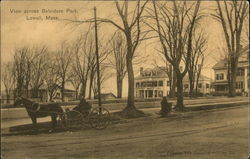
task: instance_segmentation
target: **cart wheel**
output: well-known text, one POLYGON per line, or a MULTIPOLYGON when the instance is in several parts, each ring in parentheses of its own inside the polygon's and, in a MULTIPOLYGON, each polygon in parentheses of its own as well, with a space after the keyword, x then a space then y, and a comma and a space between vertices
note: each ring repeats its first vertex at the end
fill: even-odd
POLYGON ((83 121, 83 115, 78 111, 72 110, 70 111, 69 111, 65 113, 64 112, 63 119, 64 120, 62 120, 66 129, 78 129, 82 127, 83 121))
POLYGON ((82 112, 83 118, 82 126, 85 128, 90 128, 93 126, 90 125, 89 118, 89 114, 91 113, 87 112, 82 112))
POLYGON ((109 125, 110 121, 110 115, 108 110, 102 107, 97 107, 95 108, 91 111, 89 115, 88 120, 89 121, 92 128, 99 129, 103 129, 107 127, 109 125))

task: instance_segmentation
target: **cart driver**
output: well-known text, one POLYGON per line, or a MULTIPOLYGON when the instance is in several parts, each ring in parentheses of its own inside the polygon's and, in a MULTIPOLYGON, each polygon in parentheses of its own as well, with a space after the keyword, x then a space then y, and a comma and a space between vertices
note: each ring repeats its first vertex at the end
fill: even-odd
POLYGON ((84 98, 83 96, 80 100, 80 103, 75 107, 72 109, 80 112, 83 114, 89 115, 88 114, 92 107, 91 104, 88 103, 84 98))

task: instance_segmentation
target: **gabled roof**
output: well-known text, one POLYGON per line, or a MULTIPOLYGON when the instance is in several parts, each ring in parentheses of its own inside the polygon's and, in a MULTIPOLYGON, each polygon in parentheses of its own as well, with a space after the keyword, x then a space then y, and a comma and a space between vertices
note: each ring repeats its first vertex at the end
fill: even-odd
MULTIPOLYGON (((109 93, 101 93, 101 98, 104 98, 108 96, 111 96, 115 98, 117 97, 112 93, 111 92, 109 93)), ((98 95, 97 95, 93 98, 98 98, 98 95)))
POLYGON ((222 60, 221 60, 215 64, 212 68, 213 69, 218 69, 227 68, 227 61, 228 60, 224 59, 222 60))
POLYGON ((168 78, 168 76, 166 72, 166 67, 156 67, 154 68, 147 68, 144 70, 142 71, 145 72, 152 71, 156 71, 159 73, 155 76, 142 76, 141 74, 135 77, 135 79, 138 79, 136 80, 141 79, 156 78, 168 78))
MULTIPOLYGON (((244 46, 240 52, 241 56, 240 54, 238 66, 238 67, 242 67, 249 66, 249 44, 245 46, 245 48, 244 46)), ((215 64, 215 65, 211 68, 215 70, 216 69, 226 69, 227 67, 227 59, 222 59, 224 60, 221 60, 215 64)))
MULTIPOLYGON (((207 80, 212 81, 212 79, 204 75, 200 74, 199 79, 199 81, 202 81, 207 80)), ((183 79, 183 82, 189 81, 189 78, 187 73, 183 79)), ((195 76, 195 78, 196 78, 196 77, 195 76)))

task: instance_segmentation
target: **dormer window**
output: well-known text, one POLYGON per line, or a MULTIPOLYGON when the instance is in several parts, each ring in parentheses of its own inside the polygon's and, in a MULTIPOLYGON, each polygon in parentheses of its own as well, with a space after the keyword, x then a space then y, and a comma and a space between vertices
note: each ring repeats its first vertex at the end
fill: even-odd
POLYGON ((156 76, 156 71, 153 71, 152 74, 152 76, 156 76))
POLYGON ((237 72, 237 76, 244 76, 244 69, 238 69, 237 72))
POLYGON ((216 80, 224 80, 224 74, 222 73, 218 73, 220 74, 216 74, 216 80))

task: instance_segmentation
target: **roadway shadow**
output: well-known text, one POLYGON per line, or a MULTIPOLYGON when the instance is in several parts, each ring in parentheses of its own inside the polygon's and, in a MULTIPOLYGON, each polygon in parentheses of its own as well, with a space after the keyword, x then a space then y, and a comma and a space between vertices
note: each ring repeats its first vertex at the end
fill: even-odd
POLYGON ((40 122, 42 123, 37 123, 37 130, 35 130, 32 124, 27 124, 15 126, 7 128, 1 130, 2 132, 2 136, 6 136, 21 135, 31 135, 48 134, 57 133, 71 131, 77 131, 83 128, 81 127, 76 127, 66 128, 68 129, 61 127, 63 126, 58 125, 57 127, 52 130, 52 123, 50 122, 40 122))

